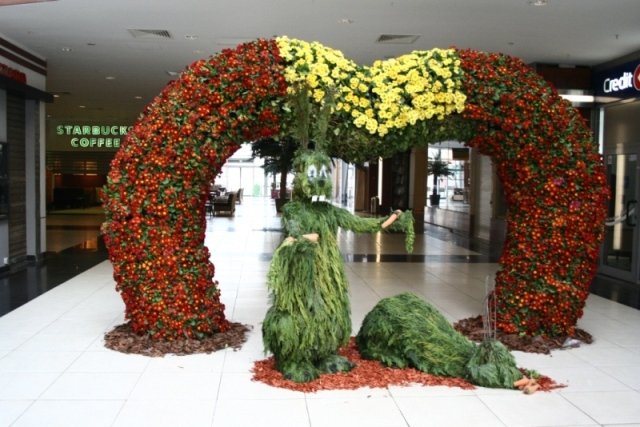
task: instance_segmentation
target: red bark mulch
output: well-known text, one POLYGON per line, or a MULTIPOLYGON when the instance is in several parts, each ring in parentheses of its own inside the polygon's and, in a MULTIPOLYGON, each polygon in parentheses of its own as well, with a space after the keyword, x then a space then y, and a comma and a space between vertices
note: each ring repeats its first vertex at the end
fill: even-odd
MULTIPOLYGON (((340 354, 355 363, 356 367, 349 372, 322 375, 315 380, 307 383, 298 383, 285 379, 275 367, 275 361, 273 357, 254 362, 253 373, 253 380, 276 387, 305 392, 315 392, 321 390, 356 389, 363 387, 384 388, 394 385, 403 386, 414 384, 421 384, 425 386, 439 386, 458 387, 464 389, 475 389, 474 385, 462 379, 431 375, 411 368, 401 369, 387 367, 376 361, 362 359, 352 336, 348 345, 340 350, 340 354)), ((186 338, 173 340, 154 340, 146 336, 137 334, 132 331, 129 324, 122 324, 105 334, 105 346, 118 352, 138 354, 154 357, 160 357, 167 354, 186 355, 198 353, 209 353, 228 348, 239 349, 246 340, 246 334, 251 328, 239 323, 231 323, 230 330, 199 340, 186 338)), ((555 383, 550 377, 540 376, 537 380, 541 391, 547 391, 565 386, 555 383)), ((539 350, 558 348, 548 344, 542 345, 534 337, 533 344, 521 345, 517 349, 527 348, 524 351, 546 352, 539 350)), ((460 324, 466 327, 468 332, 477 329, 478 320, 466 319, 455 324, 458 329, 460 324)), ((478 324, 482 324, 481 317, 478 324)), ((586 336, 591 337, 585 332, 586 336)))
MULTIPOLYGON (((439 386, 458 387, 464 389, 475 389, 474 385, 460 378, 442 377, 429 374, 410 368, 401 369, 386 367, 379 362, 362 359, 357 349, 353 336, 348 345, 340 350, 340 354, 356 364, 356 367, 349 372, 322 375, 317 379, 307 383, 298 383, 285 379, 281 373, 275 369, 275 361, 273 357, 254 362, 253 380, 257 381, 276 387, 305 392, 315 392, 321 390, 354 389, 363 387, 382 388, 394 385, 403 386, 414 384, 421 384, 427 386, 439 386)), ((538 380, 540 391, 548 391, 556 388, 563 387, 547 377, 541 376, 538 380)))
MULTIPOLYGON (((585 344, 591 344, 593 340, 592 336, 587 332, 576 327, 576 333, 572 336, 553 338, 538 336, 533 337, 514 334, 508 334, 498 331, 496 333, 496 339, 504 344, 510 350, 515 350, 532 353, 549 354, 551 350, 566 348, 565 344, 568 338, 585 344)), ((464 335, 472 341, 481 342, 484 337, 484 330, 482 316, 478 316, 460 320, 453 325, 456 330, 464 335)))
POLYGON ((199 353, 209 353, 228 348, 239 349, 246 340, 246 334, 251 328, 239 323, 230 323, 230 330, 200 339, 183 338, 172 340, 156 340, 144 335, 139 335, 132 330, 130 324, 126 323, 115 327, 112 331, 105 334, 105 347, 124 353, 139 354, 154 357, 161 357, 167 354, 184 355, 199 353))

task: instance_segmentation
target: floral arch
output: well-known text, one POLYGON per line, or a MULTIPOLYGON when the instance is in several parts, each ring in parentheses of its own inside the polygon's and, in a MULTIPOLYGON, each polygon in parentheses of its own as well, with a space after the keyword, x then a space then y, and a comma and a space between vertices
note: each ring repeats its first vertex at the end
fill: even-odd
POLYGON ((126 317, 135 331, 157 338, 202 337, 228 329, 208 249, 204 246, 205 206, 209 183, 241 142, 290 133, 294 119, 287 97, 300 82, 307 86, 313 103, 321 103, 327 90, 336 91, 329 143, 331 154, 355 163, 444 139, 458 139, 492 157, 504 186, 509 208, 507 237, 496 279, 497 327, 506 332, 554 336, 572 333, 583 308, 593 276, 602 235, 607 195, 604 168, 587 126, 578 113, 539 76, 519 60, 505 55, 453 49, 416 52, 361 68, 338 52, 321 44, 285 38, 253 41, 192 64, 146 107, 113 160, 103 198, 107 216, 103 230, 118 289, 126 306, 126 317))

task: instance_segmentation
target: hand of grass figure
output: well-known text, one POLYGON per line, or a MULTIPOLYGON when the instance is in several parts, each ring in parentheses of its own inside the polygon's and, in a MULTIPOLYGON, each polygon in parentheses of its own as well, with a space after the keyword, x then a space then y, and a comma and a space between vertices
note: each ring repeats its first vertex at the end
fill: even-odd
POLYGON ((396 210, 390 215, 388 219, 383 222, 381 226, 382 229, 385 229, 395 222, 402 214, 402 210, 396 210))

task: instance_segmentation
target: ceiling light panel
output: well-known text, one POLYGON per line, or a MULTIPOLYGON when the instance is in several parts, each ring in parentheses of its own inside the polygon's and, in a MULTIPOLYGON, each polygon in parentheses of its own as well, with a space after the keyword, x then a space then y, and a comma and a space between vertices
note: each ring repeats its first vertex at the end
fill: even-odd
POLYGON ((129 33, 135 38, 141 39, 171 39, 173 38, 171 34, 168 30, 156 29, 128 29, 129 33))
POLYGON ((413 44, 421 35, 405 35, 387 34, 383 34, 378 37, 379 38, 375 41, 380 44, 413 44))

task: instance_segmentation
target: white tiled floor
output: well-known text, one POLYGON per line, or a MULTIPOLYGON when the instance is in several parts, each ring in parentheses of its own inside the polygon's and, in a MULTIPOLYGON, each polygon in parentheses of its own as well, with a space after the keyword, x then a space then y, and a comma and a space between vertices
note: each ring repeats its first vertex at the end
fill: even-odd
MULTIPOLYGON (((550 356, 514 352, 520 366, 538 370, 569 387, 528 396, 515 391, 417 386, 303 393, 275 388, 250 380, 253 361, 264 358, 259 327, 267 307, 266 276, 269 255, 279 242, 278 219, 271 213, 272 205, 247 198, 234 218, 211 218, 206 240, 213 253, 228 318, 254 326, 248 341, 240 351, 225 350, 217 353, 157 358, 122 354, 103 348, 103 334, 123 321, 123 304, 114 289, 110 264, 106 261, 0 318, 0 426, 290 426, 294 427, 351 426, 555 426, 640 425, 640 311, 591 295, 580 326, 593 334, 596 343, 574 349, 553 352, 550 356)), ((496 264, 440 262, 412 263, 346 263, 351 285, 354 334, 366 313, 383 297, 410 290, 433 302, 451 321, 480 313, 486 276, 495 273, 496 264)), ((400 235, 356 236, 343 232, 340 239, 343 253, 402 253, 400 235)), ((415 254, 436 255, 475 254, 448 242, 417 235, 415 254)))

